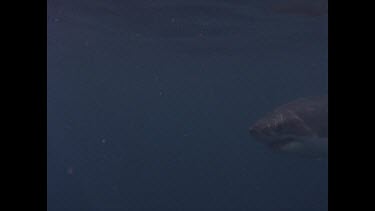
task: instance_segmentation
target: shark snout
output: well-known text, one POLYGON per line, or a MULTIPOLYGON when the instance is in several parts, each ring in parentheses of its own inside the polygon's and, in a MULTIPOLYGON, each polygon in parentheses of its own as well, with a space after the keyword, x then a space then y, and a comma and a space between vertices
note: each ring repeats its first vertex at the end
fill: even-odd
POLYGON ((278 134, 275 134, 275 131, 272 125, 265 125, 261 123, 257 123, 255 124, 249 128, 249 132, 256 140, 263 141, 267 142, 269 139, 273 139, 274 136, 278 134))

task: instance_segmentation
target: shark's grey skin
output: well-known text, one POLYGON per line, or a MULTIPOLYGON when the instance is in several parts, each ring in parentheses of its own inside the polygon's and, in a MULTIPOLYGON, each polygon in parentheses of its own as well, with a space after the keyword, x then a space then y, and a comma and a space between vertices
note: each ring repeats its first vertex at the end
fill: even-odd
POLYGON ((302 98, 283 105, 277 108, 259 120, 249 128, 250 134, 257 140, 268 146, 275 151, 286 152, 315 157, 327 157, 328 153, 328 96, 320 96, 318 97, 302 98))

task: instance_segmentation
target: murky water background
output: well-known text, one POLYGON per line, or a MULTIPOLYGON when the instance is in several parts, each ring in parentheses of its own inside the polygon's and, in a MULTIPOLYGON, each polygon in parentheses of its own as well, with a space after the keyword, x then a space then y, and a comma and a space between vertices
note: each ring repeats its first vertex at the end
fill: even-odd
POLYGON ((327 161, 298 158, 274 154, 251 138, 248 133, 248 126, 265 113, 281 104, 300 97, 327 93, 327 24, 326 1, 294 0, 234 1, 216 0, 206 1, 136 0, 48 0, 48 211, 78 211, 91 210, 105 211, 120 210, 195 210, 310 211, 327 210, 327 161))

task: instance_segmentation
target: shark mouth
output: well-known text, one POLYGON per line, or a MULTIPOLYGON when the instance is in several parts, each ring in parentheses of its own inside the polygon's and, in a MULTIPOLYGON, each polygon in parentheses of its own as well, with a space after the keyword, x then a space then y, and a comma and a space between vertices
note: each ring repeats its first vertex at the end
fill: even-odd
POLYGON ((268 144, 269 147, 276 150, 280 150, 289 145, 294 144, 292 143, 297 143, 296 139, 292 137, 286 137, 288 138, 284 138, 273 141, 269 143, 268 144))
POLYGON ((290 137, 278 139, 271 142, 267 143, 267 145, 270 149, 275 151, 278 152, 287 152, 301 155, 311 157, 326 157, 328 154, 328 139, 325 137, 301 137, 297 136, 299 137, 290 137))

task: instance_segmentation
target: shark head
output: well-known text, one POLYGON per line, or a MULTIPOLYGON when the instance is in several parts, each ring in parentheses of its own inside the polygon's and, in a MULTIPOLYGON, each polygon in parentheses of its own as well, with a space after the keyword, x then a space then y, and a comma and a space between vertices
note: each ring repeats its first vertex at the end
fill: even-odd
POLYGON ((300 99, 284 105, 277 108, 254 123, 249 129, 250 134, 258 141, 269 147, 272 150, 280 152, 287 152, 296 154, 323 157, 328 154, 328 105, 326 97, 318 97, 310 98, 300 99))

